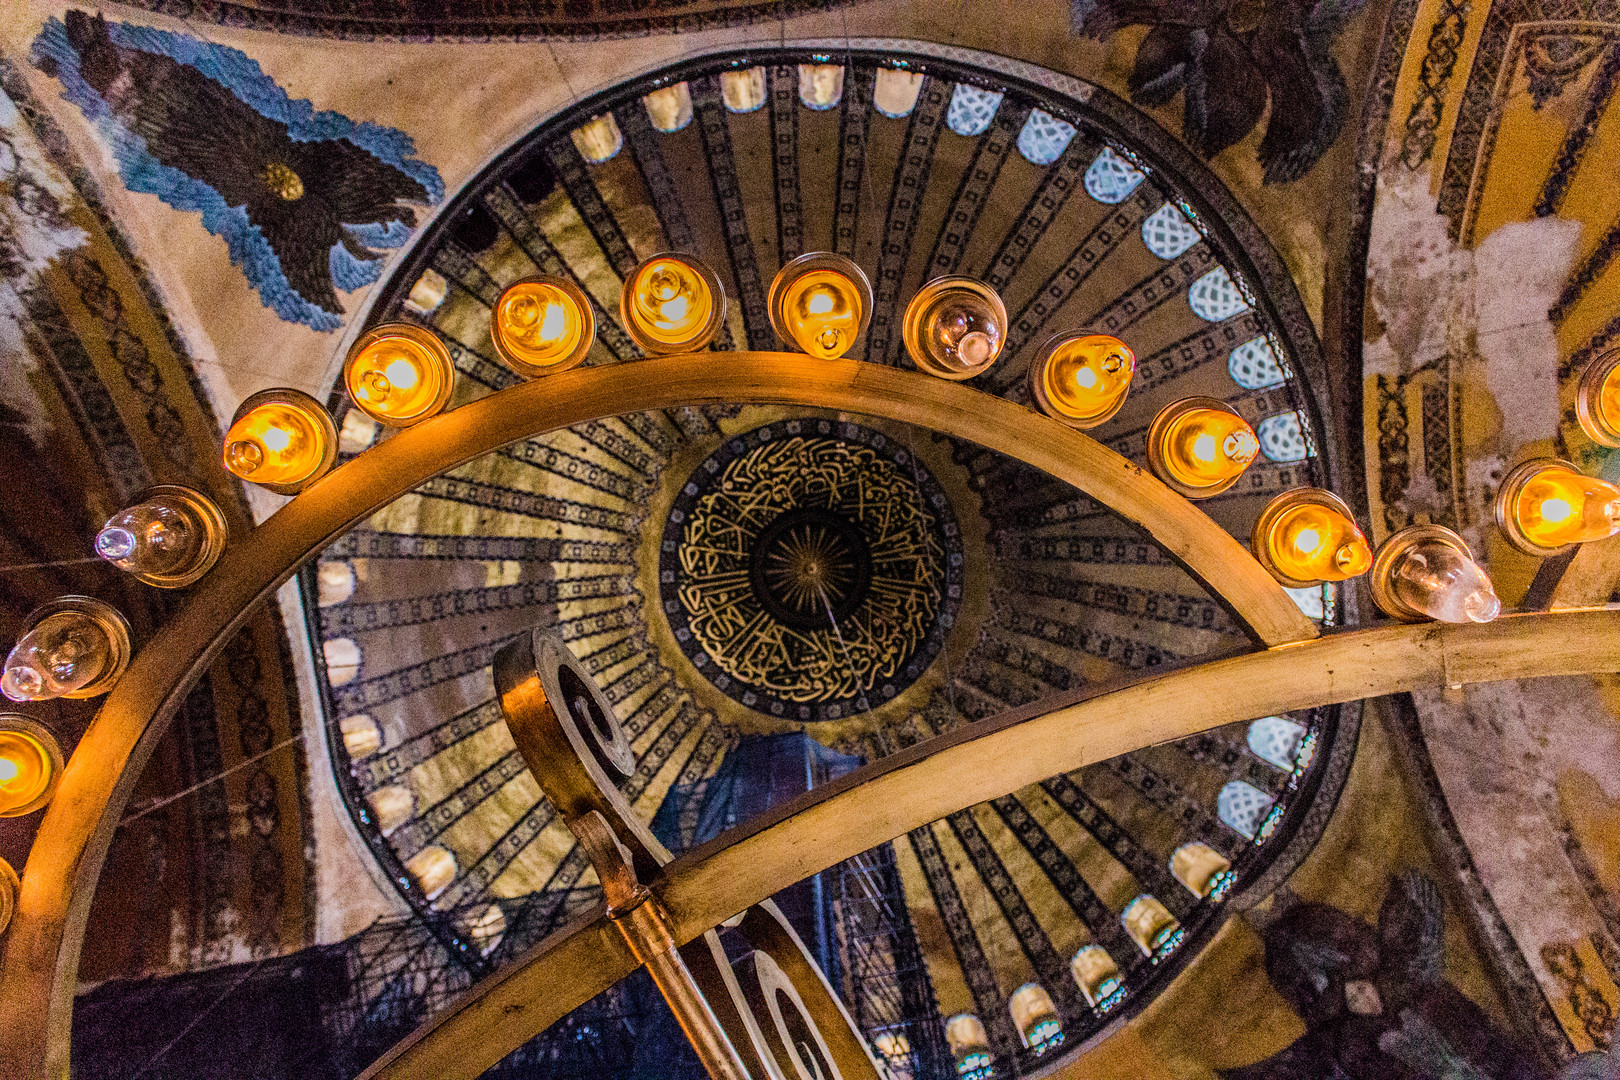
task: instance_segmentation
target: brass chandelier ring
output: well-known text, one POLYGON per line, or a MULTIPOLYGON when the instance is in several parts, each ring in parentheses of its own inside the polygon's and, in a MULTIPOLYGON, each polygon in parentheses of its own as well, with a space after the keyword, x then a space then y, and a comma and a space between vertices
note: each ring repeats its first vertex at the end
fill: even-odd
MULTIPOLYGON (((673 356, 572 371, 515 386, 409 428, 322 478, 226 551, 161 635, 137 655, 76 748, 41 824, 0 959, 0 1075, 65 1075, 79 952, 95 886, 125 802, 164 730, 197 679, 253 609, 348 529, 421 483, 509 443, 593 419, 634 411, 725 403, 771 403, 845 410, 943 431, 1016 458, 1076 487, 1147 533, 1223 602, 1264 651, 1150 679, 1053 713, 1051 702, 1004 715, 904 751, 744 828, 740 838, 698 849, 669 868, 659 892, 685 940, 798 878, 947 813, 1066 769, 1245 717, 1385 693, 1421 684, 1620 668, 1620 612, 1587 612, 1514 618, 1483 627, 1417 626, 1343 634, 1316 643, 1317 628, 1241 544, 1198 509, 1133 463, 1070 427, 964 385, 879 365, 768 352, 673 356), (836 803, 843 824, 832 828, 823 814, 836 803)), ((475 988, 465 1007, 371 1072, 375 1075, 473 1075, 634 966, 609 927, 584 920, 545 941, 518 966, 475 988), (482 1006, 506 993, 523 993, 521 1019, 503 1023, 482 1006), (535 984, 537 971, 556 983, 535 984)))

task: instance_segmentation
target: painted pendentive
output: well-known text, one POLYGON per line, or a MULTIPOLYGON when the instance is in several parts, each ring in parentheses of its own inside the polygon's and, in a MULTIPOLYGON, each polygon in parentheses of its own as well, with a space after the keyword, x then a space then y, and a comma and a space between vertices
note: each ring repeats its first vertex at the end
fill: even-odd
POLYGON ((120 177, 131 190, 155 195, 179 211, 200 212, 202 225, 227 243, 232 262, 240 267, 265 304, 286 320, 329 332, 342 325, 343 306, 337 295, 376 283, 384 258, 378 249, 398 248, 409 239, 418 208, 442 200, 445 190, 435 168, 413 157, 412 139, 398 130, 355 121, 290 97, 245 53, 188 36, 69 11, 63 20, 50 19, 34 42, 34 64, 61 82, 64 95, 84 112, 118 161, 120 177))

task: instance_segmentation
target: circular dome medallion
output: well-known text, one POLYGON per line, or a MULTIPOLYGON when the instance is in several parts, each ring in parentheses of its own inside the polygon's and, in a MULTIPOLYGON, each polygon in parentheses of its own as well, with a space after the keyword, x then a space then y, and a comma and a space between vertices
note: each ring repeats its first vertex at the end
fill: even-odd
POLYGON ((938 654, 960 601, 963 559, 957 522, 943 490, 917 458, 882 432, 846 422, 809 418, 769 424, 728 440, 695 470, 675 499, 664 528, 660 553, 661 604, 681 649, 703 676, 729 697, 761 713, 791 721, 837 720, 882 705, 915 681, 938 654))

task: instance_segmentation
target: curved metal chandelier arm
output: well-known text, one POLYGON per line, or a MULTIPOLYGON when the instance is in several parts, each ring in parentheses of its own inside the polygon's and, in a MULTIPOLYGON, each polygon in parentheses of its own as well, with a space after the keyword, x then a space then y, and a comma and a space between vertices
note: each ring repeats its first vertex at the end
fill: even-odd
POLYGON ((1271 576, 1222 527, 1133 463, 1065 425, 969 387, 914 372, 847 360, 819 360, 798 353, 746 352, 681 355, 575 370, 520 384, 410 427, 317 480, 248 536, 231 545, 160 634, 161 648, 143 648, 115 687, 68 762, 31 851, 14 918, 0 949, 0 1076, 65 1075, 81 938, 102 864, 129 792, 182 700, 231 634, 299 568, 360 521, 425 481, 501 446, 585 421, 628 412, 723 403, 774 403, 844 410, 901 421, 961 437, 1029 464, 1073 485, 1139 526, 1210 588, 1257 641, 1268 646, 1312 638, 1318 632, 1271 576))
MULTIPOLYGON (((1149 745, 1180 739, 1217 726, 1261 716, 1432 686, 1620 670, 1620 608, 1514 615, 1486 624, 1411 624, 1337 633, 1316 640, 1203 663, 1094 692, 1055 709, 1050 701, 988 719, 906 749, 792 801, 676 859, 655 888, 682 944, 793 882, 939 818, 1045 779, 1149 745)), ((608 926, 603 914, 469 991, 448 1014, 398 1045, 363 1075, 391 1080, 448 1080, 475 1076, 636 966, 628 956, 603 953, 588 973, 576 976, 576 937, 598 934, 608 926), (525 1008, 497 1024, 490 1021, 520 1001, 525 1008)))

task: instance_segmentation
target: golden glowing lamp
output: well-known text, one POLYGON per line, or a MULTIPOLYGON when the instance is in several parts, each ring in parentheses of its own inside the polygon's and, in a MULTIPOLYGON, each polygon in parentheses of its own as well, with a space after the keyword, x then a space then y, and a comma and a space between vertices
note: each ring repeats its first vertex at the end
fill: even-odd
POLYGON ((436 335, 421 327, 401 322, 374 327, 359 338, 347 353, 342 375, 350 399, 361 412, 380 423, 395 427, 407 427, 433 416, 446 406, 453 390, 455 370, 448 350, 436 335))
POLYGON ((1251 426, 1223 402, 1215 398, 1195 397, 1174 402, 1160 411, 1148 429, 1147 452, 1151 469, 1161 481, 1188 498, 1206 498, 1228 490, 1255 458, 1260 446, 1251 426))
POLYGON ((7 655, 0 676, 0 692, 13 701, 38 701, 59 698, 90 698, 108 692, 128 665, 131 652, 129 625, 119 611, 97 598, 64 595, 33 611, 25 622, 24 632, 7 655))
POLYGON ((1264 507, 1255 525, 1251 541, 1253 554, 1273 576, 1286 587, 1300 588, 1328 581, 1341 581, 1365 573, 1372 565, 1372 551, 1347 505, 1334 494, 1320 489, 1304 487, 1283 492, 1264 507))
POLYGON ((1606 447, 1620 448, 1620 347, 1599 355, 1586 368, 1578 385, 1576 400, 1577 419, 1586 435, 1595 442, 1606 447))
POLYGON ((227 540, 226 522, 216 503, 200 492, 178 485, 161 485, 147 491, 140 502, 107 520, 93 542, 96 554, 144 583, 163 588, 179 588, 196 581, 218 560, 227 540))
POLYGON ((632 339, 646 354, 665 355, 698 351, 708 345, 725 321, 726 297, 718 277, 706 265, 689 256, 666 253, 649 258, 631 271, 621 291, 620 308, 621 320, 632 339))
POLYGON ((0 858, 0 935, 5 932, 15 911, 17 895, 20 889, 20 881, 16 872, 8 862, 0 858))
POLYGON ((1583 475, 1573 463, 1553 458, 1535 458, 1516 466, 1504 479, 1495 499, 1495 514, 1502 533, 1515 548, 1532 555, 1547 556, 1566 550, 1573 545, 1603 539, 1620 532, 1620 488, 1603 480, 1583 475))
POLYGON ((1031 388, 1034 401, 1042 412, 1070 426, 1081 429, 1095 427, 1113 417, 1125 403, 1135 370, 1135 354, 1123 341, 1109 335, 1083 332, 1058 335, 1047 342, 1031 367, 1031 388))
POLYGON ((958 276, 936 278, 923 286, 908 305, 903 322, 903 337, 907 352, 920 370, 955 382, 971 378, 988 369, 999 357, 1007 339, 1008 319, 1004 303, 994 289, 974 279, 958 276))
POLYGON ((261 391, 248 397, 237 410, 224 441, 224 464, 232 474, 279 494, 296 494, 329 470, 336 458, 337 431, 332 419, 314 398, 298 390, 281 388, 261 391))
POLYGON ((1375 603, 1384 613, 1401 622, 1433 620, 1458 624, 1490 622, 1500 613, 1501 604, 1487 575, 1473 560, 1467 544, 1456 532, 1435 524, 1419 524, 1398 531, 1386 540, 1375 556, 1369 581, 1375 603))
POLYGON ((801 255, 780 268, 771 285, 769 307, 772 325, 780 339, 819 359, 836 359, 846 354, 867 326, 872 304, 872 291, 866 276, 854 262, 842 255, 820 252, 801 255))
POLYGON ((53 795, 63 767, 63 756, 57 741, 48 729, 25 717, 14 714, 0 714, 0 817, 20 816, 44 806, 53 795))
POLYGON ((491 313, 491 339, 499 356, 513 371, 529 379, 571 369, 585 360, 595 336, 594 312, 586 295, 572 280, 553 276, 537 276, 513 283, 499 296, 491 313))

